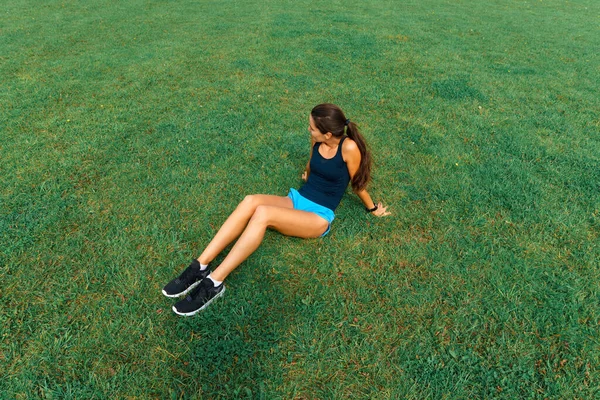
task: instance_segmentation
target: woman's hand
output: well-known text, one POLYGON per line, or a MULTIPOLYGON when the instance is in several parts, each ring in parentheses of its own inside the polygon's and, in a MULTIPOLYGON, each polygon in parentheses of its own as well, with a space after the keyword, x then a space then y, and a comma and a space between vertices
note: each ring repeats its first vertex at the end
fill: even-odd
POLYGON ((391 212, 387 211, 387 207, 384 207, 380 201, 377 205, 377 209, 374 211, 370 213, 378 217, 381 217, 391 215, 391 212))

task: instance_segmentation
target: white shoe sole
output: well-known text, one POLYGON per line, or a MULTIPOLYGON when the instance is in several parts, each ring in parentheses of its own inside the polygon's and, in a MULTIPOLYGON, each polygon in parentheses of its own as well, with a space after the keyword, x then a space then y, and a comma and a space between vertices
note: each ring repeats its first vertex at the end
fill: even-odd
POLYGON ((177 315, 189 317, 192 316, 206 308, 208 306, 215 300, 223 295, 225 291, 225 286, 223 286, 223 289, 216 295, 200 308, 197 310, 187 313, 183 313, 176 310, 175 306, 172 307, 173 312, 177 314, 177 315))
POLYGON ((167 297, 170 298, 174 298, 181 297, 185 295, 195 288, 198 284, 199 285, 202 280, 202 279, 194 283, 184 291, 180 293, 176 294, 167 294, 163 288, 162 293, 162 294, 167 297))

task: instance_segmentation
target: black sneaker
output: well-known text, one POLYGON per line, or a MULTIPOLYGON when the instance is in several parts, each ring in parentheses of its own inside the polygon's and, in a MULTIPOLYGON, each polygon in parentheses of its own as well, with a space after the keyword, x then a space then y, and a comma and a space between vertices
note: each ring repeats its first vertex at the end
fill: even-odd
POLYGON ((213 281, 209 279, 203 279, 195 289, 191 291, 189 295, 185 298, 178 302, 173 306, 173 310, 176 314, 184 316, 192 316, 205 308, 213 301, 224 294, 225 290, 224 284, 220 284, 218 287, 214 287, 213 281))
POLYGON ((185 269, 181 275, 170 282, 163 288, 162 293, 167 297, 172 298, 182 296, 186 294, 199 284, 210 273, 210 269, 200 270, 200 265, 198 260, 193 260, 191 264, 185 269))

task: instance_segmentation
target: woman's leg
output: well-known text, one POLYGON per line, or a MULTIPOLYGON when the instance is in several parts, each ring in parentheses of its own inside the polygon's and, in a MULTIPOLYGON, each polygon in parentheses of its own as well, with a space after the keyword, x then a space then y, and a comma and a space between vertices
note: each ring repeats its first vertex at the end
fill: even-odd
POLYGON ((290 198, 286 196, 263 195, 259 194, 257 195, 247 195, 244 199, 231 214, 197 260, 202 264, 207 264, 213 260, 222 250, 240 235, 259 206, 273 206, 292 209, 293 204, 290 198))
POLYGON ((255 211, 242 234, 223 262, 211 273, 211 277, 218 281, 222 281, 251 254, 256 250, 262 241, 266 230, 269 227, 273 228, 285 235, 306 238, 311 238, 318 237, 326 231, 329 225, 328 221, 314 213, 298 210, 291 208, 268 205, 261 205, 256 207, 255 211))

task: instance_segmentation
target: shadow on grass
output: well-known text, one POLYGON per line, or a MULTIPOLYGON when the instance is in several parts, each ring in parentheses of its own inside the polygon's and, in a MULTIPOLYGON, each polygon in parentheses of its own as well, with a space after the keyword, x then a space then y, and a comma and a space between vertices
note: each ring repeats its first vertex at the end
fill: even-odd
POLYGON ((197 315, 189 318, 173 317, 173 329, 178 340, 189 339, 182 364, 173 368, 182 368, 181 379, 174 379, 172 385, 172 394, 180 398, 193 398, 197 396, 211 398, 262 398, 275 387, 283 384, 283 372, 273 355, 279 352, 279 343, 289 329, 296 316, 288 302, 281 283, 269 274, 263 275, 264 269, 256 265, 258 257, 250 257, 228 281, 225 296, 197 315))

